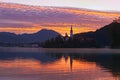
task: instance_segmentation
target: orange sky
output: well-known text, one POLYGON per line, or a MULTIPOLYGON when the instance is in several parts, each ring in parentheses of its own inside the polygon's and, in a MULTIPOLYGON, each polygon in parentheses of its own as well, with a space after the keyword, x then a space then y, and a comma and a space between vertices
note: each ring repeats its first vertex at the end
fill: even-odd
MULTIPOLYGON (((32 34, 30 33, 34 33, 42 29, 43 28, 0 28, 0 31, 3 32, 11 32, 19 34, 27 33, 32 34)), ((70 31, 70 27, 61 27, 63 28, 59 27, 44 27, 44 29, 55 30, 55 31, 61 33, 59 34, 65 35, 65 33, 68 33, 69 36, 70 31)), ((87 32, 90 31, 94 31, 94 29, 88 28, 84 28, 74 27, 76 28, 73 27, 74 34, 77 33, 87 32)))
POLYGON ((63 35, 67 32, 69 34, 70 27, 72 24, 73 28, 74 34, 77 33, 92 31, 96 31, 95 30, 100 28, 112 22, 115 18, 119 17, 120 13, 118 12, 111 12, 99 11, 83 9, 68 8, 48 7, 29 6, 24 5, 0 3, 0 12, 1 10, 0 19, 0 32, 12 32, 17 34, 28 33, 34 33, 44 28, 47 29, 55 30, 56 31, 63 35), (4 12, 2 11, 3 9, 4 11, 4 12))

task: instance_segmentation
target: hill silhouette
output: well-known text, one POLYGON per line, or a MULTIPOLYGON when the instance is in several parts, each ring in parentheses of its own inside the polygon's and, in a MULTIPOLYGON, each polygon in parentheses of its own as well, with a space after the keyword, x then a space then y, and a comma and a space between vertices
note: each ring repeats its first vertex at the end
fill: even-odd
POLYGON ((84 33, 75 34, 74 37, 78 38, 79 37, 83 37, 92 38, 96 41, 99 46, 104 47, 104 46, 119 47, 120 45, 120 41, 119 43, 120 39, 120 36, 119 38, 120 34, 120 23, 116 22, 113 22, 99 29, 94 32, 90 32, 84 33))
POLYGON ((57 35, 61 35, 59 33, 52 30, 43 29, 35 33, 31 34, 24 34, 18 35, 13 33, 5 32, 0 32, 0 42, 3 43, 26 43, 39 42, 43 42, 49 39, 56 37, 57 35))

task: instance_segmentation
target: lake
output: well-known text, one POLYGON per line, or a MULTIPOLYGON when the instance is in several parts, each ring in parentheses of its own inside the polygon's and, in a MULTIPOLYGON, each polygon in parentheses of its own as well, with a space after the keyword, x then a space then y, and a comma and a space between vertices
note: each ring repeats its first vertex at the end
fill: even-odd
POLYGON ((70 48, 56 49, 38 48, 30 48, 8 47, 0 47, 0 80, 120 80, 120 50, 118 49, 93 49, 95 48, 89 49, 84 49, 80 48, 72 49, 74 48, 68 49, 70 48))

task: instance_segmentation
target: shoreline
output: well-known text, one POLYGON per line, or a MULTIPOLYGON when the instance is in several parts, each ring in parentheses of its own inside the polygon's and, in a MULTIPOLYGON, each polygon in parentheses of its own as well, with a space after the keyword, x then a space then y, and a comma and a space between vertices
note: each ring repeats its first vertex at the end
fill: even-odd
POLYGON ((1 51, 6 52, 28 52, 43 53, 102 53, 100 54, 105 53, 110 53, 108 54, 113 53, 120 53, 120 49, 116 49, 104 48, 35 48, 21 47, 0 47, 0 53, 1 51))

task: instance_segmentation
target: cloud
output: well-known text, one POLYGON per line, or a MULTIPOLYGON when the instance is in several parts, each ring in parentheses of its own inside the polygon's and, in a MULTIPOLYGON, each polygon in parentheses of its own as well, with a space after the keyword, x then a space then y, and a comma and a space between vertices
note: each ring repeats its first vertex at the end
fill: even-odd
POLYGON ((11 28, 29 28, 33 27, 33 24, 29 22, 22 21, 18 21, 9 19, 0 19, 0 27, 4 28, 8 28, 6 27, 11 28))
POLYGON ((31 30, 31 33, 39 30, 40 29, 45 28, 52 29, 58 31, 60 30, 57 30, 61 28, 65 31, 60 32, 63 34, 67 31, 63 28, 66 28, 69 31, 68 27, 71 25, 73 25, 76 29, 80 28, 80 31, 76 31, 75 33, 84 31, 95 30, 111 22, 114 18, 119 16, 120 14, 119 12, 105 12, 89 10, 80 9, 70 8, 66 8, 48 7, 43 7, 29 6, 21 5, 11 4, 8 4, 4 5, 0 5, 0 31, 5 31, 6 28, 8 32, 9 31, 10 31, 18 33, 27 33, 28 30, 29 34, 31 30), (16 28, 20 29, 22 28, 21 32, 17 30, 15 32, 16 28))

